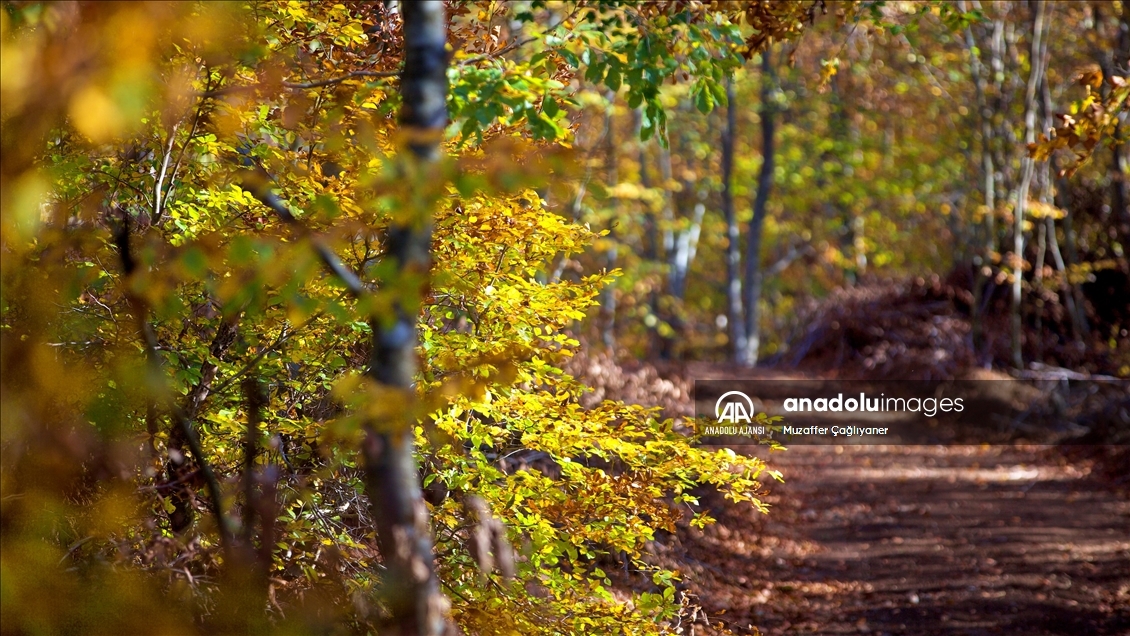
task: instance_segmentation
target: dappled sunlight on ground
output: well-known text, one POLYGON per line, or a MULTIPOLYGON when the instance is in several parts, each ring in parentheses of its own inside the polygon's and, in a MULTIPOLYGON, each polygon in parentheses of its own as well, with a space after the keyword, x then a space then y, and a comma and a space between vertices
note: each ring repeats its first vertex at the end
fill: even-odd
POLYGON ((771 454, 770 461, 785 474, 786 483, 768 483, 773 510, 767 515, 713 501, 719 524, 704 531, 685 529, 656 548, 662 559, 676 562, 697 581, 688 587, 706 611, 713 629, 725 626, 736 633, 753 633, 752 625, 769 634, 1125 634, 1130 625, 1130 501, 1101 484, 1084 463, 1068 465, 1045 447, 891 446, 807 446, 771 454))

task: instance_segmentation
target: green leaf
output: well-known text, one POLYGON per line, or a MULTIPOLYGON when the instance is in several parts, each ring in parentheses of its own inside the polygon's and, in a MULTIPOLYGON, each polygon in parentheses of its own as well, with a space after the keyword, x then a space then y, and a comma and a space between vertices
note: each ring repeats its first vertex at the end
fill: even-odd
POLYGON ((543 99, 542 104, 542 111, 551 118, 555 118, 561 110, 555 99, 551 96, 547 94, 543 99))
POLYGON ((589 83, 598 84, 602 82, 607 66, 603 61, 595 61, 591 64, 590 64, 585 74, 585 78, 589 83))
POLYGON ((710 91, 700 87, 700 88, 694 97, 694 102, 697 109, 704 114, 708 114, 714 108, 714 98, 710 91))
POLYGON ((608 72, 605 78, 605 85, 614 92, 619 90, 621 86, 621 65, 618 59, 613 57, 608 59, 610 60, 608 72))

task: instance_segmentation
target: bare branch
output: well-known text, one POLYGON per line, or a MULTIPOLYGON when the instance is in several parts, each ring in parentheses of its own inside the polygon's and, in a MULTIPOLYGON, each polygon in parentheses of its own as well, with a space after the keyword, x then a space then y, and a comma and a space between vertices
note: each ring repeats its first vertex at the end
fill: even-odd
POLYGON ((498 50, 492 53, 480 55, 462 60, 458 63, 458 66, 465 66, 477 63, 483 61, 493 60, 512 51, 536 40, 538 38, 530 37, 521 40, 517 40, 498 50))
MULTIPOLYGON (((219 528, 221 547, 226 553, 231 547, 231 529, 223 512, 220 485, 204 454, 189 417, 176 405, 168 404, 168 408, 187 444, 205 480, 209 493, 210 503, 219 528)), ((166 376, 159 354, 156 334, 148 319, 148 305, 141 295, 128 291, 130 287, 125 285, 129 302, 143 340, 150 379, 160 385, 153 390, 165 400, 168 394, 166 376)), ((115 236, 124 273, 124 279, 128 279, 138 269, 130 247, 130 215, 121 207, 120 214, 121 219, 116 229, 115 236)), ((155 401, 150 394, 147 409, 151 415, 155 410, 155 401)))
POLYGON ((153 222, 157 223, 161 216, 162 206, 162 191, 171 160, 177 132, 181 122, 177 122, 171 128, 168 135, 168 139, 162 161, 160 170, 155 182, 153 204, 153 222))
MULTIPOLYGON (((281 83, 281 87, 290 90, 304 90, 323 87, 338 84, 352 79, 363 78, 387 78, 398 77, 402 71, 353 71, 340 76, 307 82, 295 82, 285 81, 281 83)), ((252 92, 269 89, 273 85, 262 83, 245 85, 231 86, 205 91, 198 94, 199 98, 209 98, 245 92, 252 92)))
POLYGON ((270 178, 262 171, 247 170, 244 174, 243 185, 256 199, 269 208, 288 226, 295 229, 300 236, 309 239, 323 264, 330 272, 343 283, 352 296, 360 297, 365 294, 366 288, 357 275, 343 263, 319 237, 311 233, 308 228, 293 215, 282 199, 268 189, 270 178))

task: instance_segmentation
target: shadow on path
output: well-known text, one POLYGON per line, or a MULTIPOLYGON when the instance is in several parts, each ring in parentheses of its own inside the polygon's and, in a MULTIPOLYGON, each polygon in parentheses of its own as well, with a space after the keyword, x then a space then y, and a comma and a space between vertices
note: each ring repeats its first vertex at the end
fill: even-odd
POLYGON ((691 590, 717 630, 720 623, 736 633, 801 634, 912 634, 963 635, 1130 634, 1130 501, 1103 487, 1084 464, 1069 465, 1044 447, 899 446, 798 446, 766 457, 787 482, 767 484, 772 511, 766 516, 716 500, 712 513, 720 522, 704 531, 686 529, 657 548, 662 557, 681 561, 681 567, 694 573, 691 590))

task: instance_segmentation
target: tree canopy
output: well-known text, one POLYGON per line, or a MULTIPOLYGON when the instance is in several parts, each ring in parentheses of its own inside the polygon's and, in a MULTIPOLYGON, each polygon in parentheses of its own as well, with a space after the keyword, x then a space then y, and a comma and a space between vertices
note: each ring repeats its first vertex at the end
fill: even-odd
POLYGON ((677 573, 649 558, 647 545, 685 518, 698 528, 714 520, 697 495, 704 486, 765 512, 760 481, 781 476, 756 457, 696 445, 678 414, 628 400, 597 400, 569 366, 583 340, 654 357, 731 358, 737 321, 762 342, 744 362, 792 353, 794 318, 806 299, 879 272, 959 271, 965 278, 981 356, 997 362, 1100 351, 1102 371, 1130 375, 1123 309, 1089 305, 1083 287, 1127 271, 1128 211, 1126 3, 1053 5, 1037 20, 1023 3, 745 2, 254 2, 57 3, 5 2, 0 13, 2 442, 0 608, 12 633, 438 632, 448 620, 466 633, 657 633, 674 631, 694 610, 677 573), (988 335, 1007 283, 1018 320, 1069 323, 1061 352, 1026 339, 1009 348, 988 335))

